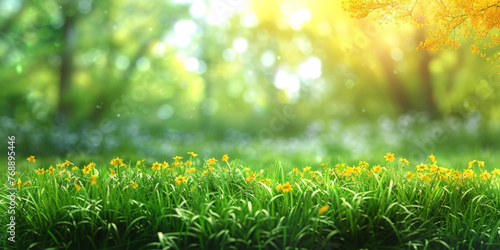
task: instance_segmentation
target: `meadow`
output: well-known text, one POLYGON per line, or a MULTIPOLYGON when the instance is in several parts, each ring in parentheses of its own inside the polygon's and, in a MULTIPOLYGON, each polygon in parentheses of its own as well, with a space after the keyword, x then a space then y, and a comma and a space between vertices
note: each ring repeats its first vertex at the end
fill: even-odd
MULTIPOLYGON (((42 158, 31 156, 22 163, 28 165, 27 170, 15 174, 14 186, 17 190, 16 245, 18 249, 283 249, 500 249, 500 170, 481 160, 472 160, 454 168, 444 168, 433 154, 423 163, 411 163, 402 156, 387 153, 374 162, 328 162, 299 168, 282 165, 280 161, 265 169, 257 169, 227 155, 203 159, 193 151, 182 155, 160 160, 148 159, 129 160, 116 157, 107 162, 75 164, 69 160, 61 162, 45 162, 42 158)), ((8 185, 3 184, 1 198, 6 199, 8 185)), ((12 246, 2 238, 2 247, 12 246)), ((7 209, 7 203, 2 200, 1 209, 7 209)))

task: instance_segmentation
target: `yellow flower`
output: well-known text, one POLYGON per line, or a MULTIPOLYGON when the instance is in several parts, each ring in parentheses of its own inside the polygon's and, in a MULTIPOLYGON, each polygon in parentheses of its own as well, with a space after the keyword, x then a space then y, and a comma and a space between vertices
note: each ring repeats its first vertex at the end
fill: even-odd
POLYGON ((56 164, 56 166, 57 168, 61 168, 65 166, 64 164, 56 164))
POLYGON ((292 172, 295 174, 300 173, 301 173, 297 168, 293 168, 292 172))
POLYGON ((192 166, 192 162, 189 160, 188 159, 185 163, 186 166, 192 166))
POLYGON ((20 189, 22 183, 19 177, 17 182, 18 186, 18 189, 20 189))
POLYGON ((176 156, 172 158, 176 161, 180 161, 179 160, 183 159, 183 157, 177 156, 176 156))
POLYGON ((481 180, 486 180, 490 178, 491 178, 491 174, 490 174, 485 170, 481 175, 480 173, 481 180))
POLYGON ((214 158, 210 158, 212 159, 208 159, 207 162, 208 165, 214 165, 217 160, 214 158))
POLYGON ((267 179, 267 178, 263 180, 260 180, 260 182, 262 182, 264 184, 270 184, 272 181, 272 179, 267 179))
POLYGON ((329 162, 324 162, 326 163, 322 163, 321 166, 328 166, 329 162))
POLYGON ((338 163, 338 165, 337 163, 335 167, 337 168, 340 168, 345 166, 345 163, 338 163))
POLYGON ((282 191, 285 192, 292 191, 293 189, 291 185, 290 186, 289 182, 288 182, 282 185, 282 191))
POLYGON ((421 163, 421 164, 416 166, 417 171, 421 171, 429 169, 427 168, 429 167, 425 164, 421 163))
POLYGON ((380 172, 383 168, 379 165, 374 166, 372 169, 374 172, 380 172))
POLYGON ((45 172, 43 168, 42 168, 38 168, 37 173, 38 175, 46 173, 45 172))
POLYGON ((195 168, 191 168, 187 171, 190 172, 195 173, 196 171, 196 169, 195 168))
POLYGON ((439 170, 439 167, 437 165, 433 164, 432 166, 431 164, 430 172, 434 172, 439 170))
POLYGON ((476 161, 477 160, 473 160, 468 163, 468 168, 471 168, 476 161))
POLYGON ((307 166, 304 168, 303 169, 304 174, 305 173, 309 171, 310 171, 311 167, 307 166))
POLYGON ((179 185, 183 182, 186 182, 187 178, 187 176, 183 177, 184 176, 180 176, 176 178, 175 181, 177 184, 178 185, 179 185))
POLYGON ((75 187, 77 191, 80 191, 81 187, 77 184, 74 184, 75 187))
POLYGON ((160 169, 162 165, 161 163, 155 162, 152 167, 152 170, 155 171, 160 169))
POLYGON ((216 169, 214 167, 210 167, 209 169, 210 171, 214 171, 216 169))
POLYGON ((411 180, 414 176, 415 174, 411 172, 408 172, 406 176, 406 178, 410 179, 411 180))
POLYGON ((228 158, 227 154, 224 154, 222 158, 222 161, 226 161, 226 163, 229 159, 229 156, 228 158))
POLYGON ((115 171, 113 169, 109 168, 111 172, 110 176, 114 176, 115 175, 115 171))
POLYGON ((74 171, 78 171, 80 169, 76 166, 75 166, 71 169, 74 171))
POLYGON ((137 161, 137 165, 141 165, 145 160, 144 158, 143 160, 139 160, 137 161))
POLYGON ((112 159, 110 163, 112 165, 115 167, 116 167, 120 164, 122 164, 123 159, 120 159, 118 156, 116 159, 112 159))
POLYGON ((283 189, 283 185, 282 184, 278 184, 280 185, 277 185, 276 189, 280 191, 284 190, 283 189))
POLYGON ((127 168, 127 165, 123 163, 119 166, 121 167, 123 167, 127 168))
POLYGON ((431 177, 430 179, 426 174, 423 175, 418 178, 421 180, 431 181, 431 177))
POLYGON ((254 177, 255 177, 255 173, 252 171, 251 173, 246 179, 247 182, 251 182, 254 177))
POLYGON ((500 175, 500 169, 495 168, 491 173, 493 174, 500 175))
POLYGON ((23 185, 23 186, 27 186, 32 185, 32 182, 30 181, 26 181, 23 185))
POLYGON ((31 156, 27 158, 27 161, 34 163, 36 162, 35 156, 31 156))
POLYGON ((393 162, 395 159, 394 154, 393 154, 389 152, 383 157, 387 160, 385 161, 393 162))
POLYGON ((97 176, 93 175, 95 176, 91 176, 89 182, 90 180, 91 185, 93 185, 97 183, 97 176))
POLYGON ((436 161, 435 162, 435 157, 432 153, 429 157, 430 160, 435 163, 436 161))
POLYGON ((163 165, 163 168, 168 168, 169 166, 169 165, 165 160, 162 165, 163 165))
POLYGON ((92 167, 89 163, 89 165, 85 166, 83 170, 81 171, 86 174, 90 173, 91 169, 92 171, 92 167))
POLYGON ((402 164, 405 165, 403 164, 409 165, 410 163, 407 159, 403 158, 400 158, 399 161, 404 163, 402 164))
POLYGON ((65 160, 65 162, 60 165, 64 165, 62 166, 64 167, 68 165, 73 165, 73 163, 69 162, 71 161, 65 160))
POLYGON ((186 152, 189 154, 193 157, 195 157, 199 155, 193 152, 186 152))
POLYGON ((471 178, 475 176, 476 176, 476 175, 473 170, 469 169, 465 170, 464 169, 463 177, 466 178, 471 178))
POLYGON ((208 172, 208 170, 205 170, 204 169, 203 174, 207 174, 208 172))
POLYGON ((131 183, 131 184, 134 189, 136 189, 138 186, 139 185, 134 182, 131 183))
POLYGON ((326 205, 322 207, 318 210, 319 215, 320 214, 322 214, 328 211, 329 207, 330 206, 326 205))
POLYGON ((50 174, 54 173, 55 169, 51 166, 50 165, 49 169, 46 170, 46 172, 48 172, 50 174))
POLYGON ((479 168, 480 167, 484 167, 484 163, 486 162, 482 161, 477 161, 478 163, 479 168))
POLYGON ((365 161, 359 161, 359 165, 362 166, 367 167, 370 165, 365 161))
POLYGON ((244 170, 245 171, 250 171, 250 169, 245 167, 244 170))

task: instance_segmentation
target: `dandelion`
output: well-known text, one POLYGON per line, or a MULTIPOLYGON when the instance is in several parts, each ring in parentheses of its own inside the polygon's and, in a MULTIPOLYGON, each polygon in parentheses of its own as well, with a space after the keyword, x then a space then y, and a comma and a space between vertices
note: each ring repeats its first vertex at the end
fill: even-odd
POLYGON ((335 165, 336 168, 340 168, 345 167, 345 163, 339 163, 335 165))
POLYGON ((227 154, 224 154, 222 158, 222 161, 226 161, 226 163, 229 159, 229 156, 228 158, 227 154))
POLYGON ((268 185, 266 184, 271 184, 272 180, 273 179, 266 179, 268 178, 261 180, 259 181, 262 182, 262 183, 268 185))
POLYGON ((431 181, 431 177, 430 179, 426 174, 423 175, 418 178, 421 180, 431 181))
POLYGON ((409 165, 410 163, 407 159, 403 158, 399 158, 399 161, 404 163, 402 164, 405 165, 403 164, 409 165))
POLYGON ((214 158, 210 158, 212 159, 208 159, 207 162, 208 165, 214 165, 215 164, 217 160, 214 158))
POLYGON ((184 176, 180 176, 176 178, 175 181, 177 184, 178 185, 179 185, 183 182, 186 182, 187 178, 187 176, 183 177, 184 176))
POLYGON ((374 172, 380 172, 383 168, 379 165, 374 166, 372 169, 374 172))
POLYGON ((134 182, 131 183, 131 184, 134 189, 136 189, 138 186, 139 185, 134 182))
POLYGON ((252 171, 251 173, 246 179, 247 182, 251 182, 254 177, 255 177, 255 173, 252 171))
POLYGON ((411 172, 408 172, 406 176, 406 179, 407 177, 410 181, 414 176, 415 174, 411 172))
POLYGON ((481 175, 480 173, 481 180, 486 180, 490 178, 491 178, 491 174, 490 174, 485 170, 481 175))
POLYGON ((434 164, 436 162, 435 157, 432 153, 429 157, 429 158, 434 164))
POLYGON ((389 152, 383 157, 387 160, 385 161, 388 161, 392 163, 395 159, 394 154, 393 154, 389 152))
POLYGON ((154 171, 159 170, 161 168, 162 164, 157 162, 156 162, 154 163, 153 164, 153 165, 151 169, 154 171))
POLYGON ((183 157, 177 156, 176 156, 172 158, 176 161, 180 161, 179 160, 183 159, 183 157))
POLYGON ((27 161, 33 163, 37 162, 36 161, 35 156, 31 156, 27 158, 27 161))
POLYGON ((468 163, 468 168, 471 168, 473 165, 477 160, 473 160, 468 163))
POLYGON ((46 170, 46 172, 48 172, 50 174, 54 173, 55 169, 51 166, 50 165, 49 169, 46 170))
POLYGON ((27 181, 22 185, 24 186, 28 186, 32 185, 32 182, 31 181, 27 181))
POLYGON ((484 163, 486 162, 482 161, 477 161, 478 163, 479 168, 480 167, 484 167, 484 163))
POLYGON ((416 166, 417 171, 421 171, 429 169, 427 168, 429 167, 425 164, 421 163, 421 164, 416 166))
POLYGON ((124 159, 120 159, 118 156, 116 159, 112 159, 110 163, 112 165, 115 167, 116 167, 120 164, 122 164, 123 160, 124 159))
POLYGON ((81 187, 80 185, 76 184, 74 184, 75 187, 77 191, 80 191, 81 187))
POLYGON ((37 169, 37 173, 38 175, 42 174, 42 176, 45 172, 43 168, 39 168, 37 169))
POLYGON ((191 168, 186 172, 190 172, 195 173, 196 171, 196 169, 195 168, 191 168))
POLYGON ((186 152, 189 154, 193 157, 195 157, 199 155, 193 152, 186 152))
POLYGON ((318 210, 319 215, 320 214, 322 214, 328 211, 329 207, 330 206, 326 205, 322 207, 318 210))
POLYGON ((92 185, 97 184, 97 176, 93 175, 95 176, 91 176, 89 180, 89 181, 91 184, 92 185))
POLYGON ((115 175, 115 171, 113 169, 109 168, 111 172, 110 176, 114 176, 115 175))
POLYGON ((473 170, 469 169, 465 170, 464 169, 463 177, 466 178, 471 178, 475 176, 476 176, 476 175, 473 170))
POLYGON ((367 167, 370 165, 365 161, 359 161, 359 165, 362 166, 367 167))
POLYGON ((293 189, 291 185, 290 186, 289 182, 288 182, 282 185, 282 191, 285 192, 292 191, 293 189))

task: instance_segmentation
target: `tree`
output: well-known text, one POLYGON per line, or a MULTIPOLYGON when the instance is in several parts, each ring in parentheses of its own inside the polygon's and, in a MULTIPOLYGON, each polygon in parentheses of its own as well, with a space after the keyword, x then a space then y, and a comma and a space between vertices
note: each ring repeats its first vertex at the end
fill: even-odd
POLYGON ((421 41, 417 49, 445 52, 450 49, 458 49, 460 46, 457 36, 473 38, 474 42, 470 49, 473 54, 478 54, 489 62, 498 64, 500 68, 500 53, 497 48, 500 43, 500 36, 493 31, 500 28, 500 1, 496 0, 442 0, 440 1, 430 0, 345 0, 342 3, 344 9, 351 13, 352 17, 359 18, 363 18, 374 11, 377 14, 376 19, 380 20, 384 23, 394 22, 398 24, 410 24, 419 27, 430 27, 429 34, 425 41, 421 41))

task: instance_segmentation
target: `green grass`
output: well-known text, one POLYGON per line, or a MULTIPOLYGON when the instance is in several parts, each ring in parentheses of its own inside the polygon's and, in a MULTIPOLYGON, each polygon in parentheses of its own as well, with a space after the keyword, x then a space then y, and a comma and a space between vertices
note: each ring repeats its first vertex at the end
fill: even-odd
MULTIPOLYGON (((83 249, 281 249, 289 248, 324 249, 500 249, 500 176, 493 174, 488 180, 481 180, 479 167, 474 166, 477 178, 455 178, 450 175, 446 180, 426 171, 431 181, 420 180, 413 165, 403 167, 397 160, 378 173, 368 174, 375 164, 389 165, 384 161, 370 163, 370 167, 360 167, 360 173, 344 175, 346 167, 335 167, 336 162, 326 167, 311 166, 320 173, 294 173, 291 166, 284 167, 279 162, 263 171, 234 161, 226 162, 219 160, 211 172, 200 157, 191 158, 196 173, 187 173, 188 166, 153 171, 151 161, 137 165, 135 160, 127 163, 128 167, 115 168, 107 162, 99 162, 89 174, 82 173, 82 163, 77 171, 71 170, 72 164, 59 169, 55 163, 45 164, 56 167, 55 173, 36 174, 36 168, 42 168, 42 159, 31 165, 31 169, 16 175, 24 183, 29 180, 33 185, 22 185, 18 192, 16 216, 16 248, 21 249, 38 248, 83 249), (278 190, 276 185, 290 182, 293 191, 285 192, 278 190), (262 174, 249 181, 245 180, 251 173, 243 168, 247 167, 262 174), (177 184, 174 179, 179 176, 188 176, 187 181, 177 184), (91 175, 97 176, 97 183, 93 186, 89 181, 91 175), (416 172, 416 176, 411 179, 405 177, 408 171, 416 172), (321 215, 318 210, 327 204, 329 209, 321 215), (271 179, 273 183, 263 184, 263 179, 271 179), (110 176, 110 167, 116 171, 116 175, 110 176), (82 186, 78 192, 74 184, 82 186), (132 183, 139 185, 135 189, 132 183)), ((2 199, 6 201, 7 187, 4 183, 1 192, 2 199)), ((6 232, 7 216, 3 216, 2 231, 6 232)), ((2 238, 1 247, 14 246, 2 238)), ((4 212, 8 205, 2 202, 1 208, 4 212)))

